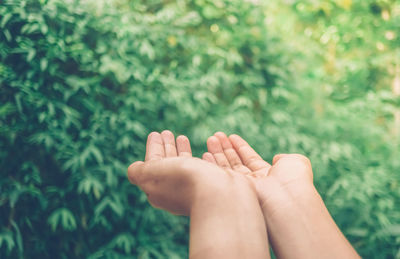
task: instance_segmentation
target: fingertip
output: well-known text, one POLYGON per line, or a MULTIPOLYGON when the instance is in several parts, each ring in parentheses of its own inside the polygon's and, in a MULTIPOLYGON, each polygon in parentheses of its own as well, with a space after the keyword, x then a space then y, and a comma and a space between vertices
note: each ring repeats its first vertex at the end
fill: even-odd
POLYGON ((213 135, 214 136, 210 136, 207 140, 207 144, 210 143, 214 143, 218 142, 218 138, 217 137, 213 135))
POLYGON ((272 163, 273 165, 278 162, 281 158, 287 155, 288 154, 278 154, 274 156, 273 159, 272 163))
POLYGON ((141 169, 144 164, 144 162, 142 161, 136 161, 129 166, 127 170, 127 176, 129 181, 133 184, 137 184, 137 176, 139 172, 140 174, 141 169))
POLYGON ((140 164, 144 164, 144 162, 142 161, 137 161, 133 163, 128 167, 128 171, 136 167, 137 166, 142 165, 140 164))
POLYGON ((206 159, 207 158, 211 155, 212 157, 212 154, 208 152, 205 152, 204 154, 203 152, 202 159, 206 159))
POLYGON ((227 135, 223 132, 219 131, 215 133, 214 136, 219 137, 227 137, 227 135))
POLYGON ((208 148, 209 146, 213 140, 211 139, 216 136, 211 136, 209 137, 208 137, 206 142, 207 146, 208 148))
POLYGON ((170 134, 168 135, 173 134, 172 131, 168 130, 164 130, 160 133, 163 134, 170 134))
POLYGON ((239 140, 243 139, 238 135, 236 134, 233 134, 229 135, 228 139, 232 142, 234 142, 238 140, 239 140))
POLYGON ((187 138, 185 135, 179 135, 176 140, 179 141, 185 142, 189 142, 188 136, 187 138))
POLYGON ((236 134, 231 134, 228 138, 234 148, 237 149, 241 146, 244 145, 248 145, 248 143, 242 138, 238 135, 236 134))
POLYGON ((189 137, 183 136, 185 135, 181 135, 177 137, 176 142, 177 147, 178 155, 181 156, 191 157, 192 155, 191 147, 190 142, 188 138, 189 137))
POLYGON ((213 153, 217 152, 221 149, 223 148, 221 146, 220 148, 220 143, 218 138, 215 136, 210 136, 207 140, 207 147, 209 152, 213 153))
POLYGON ((224 132, 218 132, 213 135, 216 136, 221 144, 223 149, 228 149, 232 148, 232 145, 230 140, 224 132))
POLYGON ((169 136, 174 136, 172 132, 169 130, 163 130, 161 133, 161 135, 171 137, 169 136))
POLYGON ((154 131, 150 133, 149 134, 147 138, 148 142, 150 140, 155 136, 160 135, 160 133, 155 131, 154 131))
POLYGON ((211 153, 207 152, 206 152, 202 155, 202 159, 208 162, 210 162, 214 164, 216 164, 216 162, 213 155, 211 153))
POLYGON ((311 166, 311 162, 309 158, 302 154, 293 154, 293 156, 294 156, 298 159, 300 160, 308 166, 312 167, 311 166))

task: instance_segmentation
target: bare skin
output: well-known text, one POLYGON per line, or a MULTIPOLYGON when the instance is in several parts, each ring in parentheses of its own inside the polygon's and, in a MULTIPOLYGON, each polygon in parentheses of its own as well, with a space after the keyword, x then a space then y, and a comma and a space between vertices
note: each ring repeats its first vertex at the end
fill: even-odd
POLYGON ((313 183, 313 174, 310 161, 306 157, 296 154, 282 154, 274 156, 272 165, 263 160, 239 135, 226 136, 223 132, 218 132, 207 140, 208 152, 203 154, 203 159, 228 170, 233 170, 246 176, 253 182, 263 211, 264 217, 272 247, 278 258, 360 258, 356 252, 341 232, 330 215, 313 183))
POLYGON ((230 170, 225 170, 216 165, 197 158, 192 158, 189 140, 184 136, 180 136, 176 139, 170 131, 164 131, 160 134, 156 132, 150 134, 147 141, 145 162, 139 161, 132 164, 128 169, 128 177, 131 183, 138 185, 148 196, 149 202, 155 207, 166 210, 174 214, 191 216, 189 254, 190 258, 269 258, 268 238, 263 217, 253 183, 243 174, 230 170))

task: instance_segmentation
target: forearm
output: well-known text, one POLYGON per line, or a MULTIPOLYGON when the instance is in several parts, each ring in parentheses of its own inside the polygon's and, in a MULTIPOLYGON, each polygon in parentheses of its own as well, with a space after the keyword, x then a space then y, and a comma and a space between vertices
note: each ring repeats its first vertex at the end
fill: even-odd
POLYGON ((299 184, 297 187, 290 187, 290 191, 283 186, 278 185, 272 186, 270 191, 274 191, 273 197, 279 197, 279 201, 271 199, 263 205, 263 213, 265 217, 265 221, 271 233, 279 233, 279 238, 270 235, 271 243, 278 258, 360 258, 341 232, 330 215, 317 191, 313 185, 308 186, 299 184))
POLYGON ((258 201, 255 195, 239 189, 232 186, 232 190, 224 190, 212 196, 208 194, 201 198, 194 205, 191 212, 190 235, 190 249, 189 251, 191 259, 204 258, 255 258, 269 258, 269 251, 267 234, 263 217, 258 201))

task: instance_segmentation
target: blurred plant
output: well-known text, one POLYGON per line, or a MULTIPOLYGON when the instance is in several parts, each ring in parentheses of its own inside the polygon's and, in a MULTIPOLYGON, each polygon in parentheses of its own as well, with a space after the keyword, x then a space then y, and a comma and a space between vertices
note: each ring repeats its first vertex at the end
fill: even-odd
POLYGON ((393 133, 394 111, 399 109, 399 100, 391 91, 390 85, 394 76, 390 69, 398 62, 399 4, 394 1, 326 1, 322 2, 274 1, 265 4, 260 1, 167 1, 115 0, 111 1, 9 0, 0 6, 0 163, 3 176, 0 180, 0 255, 11 257, 76 258, 121 258, 132 256, 139 258, 187 258, 187 219, 172 216, 150 207, 143 194, 127 182, 125 172, 129 163, 143 158, 145 137, 150 131, 168 129, 187 135, 193 142, 194 153, 198 155, 204 151, 206 138, 217 130, 241 134, 267 159, 280 152, 299 152, 310 156, 314 165, 316 183, 338 224, 363 256, 373 258, 399 257, 400 234, 399 141, 393 133), (377 45, 382 40, 384 51, 377 45))
MULTIPOLYGON (((263 89, 273 85, 275 73, 268 71, 270 59, 262 11, 251 3, 236 1, 204 1, 167 3, 162 1, 27 1, 9 0, 0 5, 0 80, 1 84, 0 107, 0 158, 2 171, 0 199, 0 254, 11 257, 75 258, 80 257, 88 258, 134 256, 140 258, 182 258, 187 256, 187 219, 175 217, 150 208, 143 193, 128 183, 125 174, 127 166, 136 159, 143 159, 145 137, 150 131, 168 128, 177 132, 192 135, 198 130, 199 122, 227 112, 232 99, 244 92, 250 93, 254 84, 263 89)), ((206 135, 216 128, 216 124, 195 138, 194 146, 204 145, 206 135)))

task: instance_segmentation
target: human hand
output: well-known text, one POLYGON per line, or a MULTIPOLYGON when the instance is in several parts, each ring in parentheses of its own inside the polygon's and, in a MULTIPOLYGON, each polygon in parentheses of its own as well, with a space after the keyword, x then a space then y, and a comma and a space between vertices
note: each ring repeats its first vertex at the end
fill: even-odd
POLYGON ((128 177, 131 183, 138 185, 147 195, 149 201, 152 206, 166 210, 174 214, 183 215, 189 215, 193 204, 199 199, 203 199, 207 196, 211 196, 218 192, 222 192, 227 188, 231 188, 231 181, 237 178, 244 178, 240 174, 231 174, 216 165, 202 160, 198 158, 193 158, 188 138, 184 136, 180 136, 175 140, 174 135, 169 131, 163 131, 162 133, 152 132, 148 137, 146 148, 146 156, 144 162, 140 161, 133 163, 128 169, 128 177))
POLYGON ((282 197, 275 197, 280 193, 272 191, 281 187, 290 192, 295 192, 300 189, 312 187, 313 183, 313 174, 310 161, 304 156, 297 154, 281 154, 274 156, 272 165, 262 159, 250 146, 247 142, 237 135, 232 135, 228 138, 223 132, 218 132, 213 136, 209 137, 207 141, 208 152, 203 154, 203 159, 207 161, 215 164, 227 170, 231 170, 246 175, 253 182, 262 205, 269 205, 265 202, 275 199, 282 201, 282 197))
POLYGON ((343 235, 333 220, 313 184, 313 174, 310 161, 304 156, 297 154, 280 154, 275 156, 271 165, 265 161, 238 135, 232 135, 228 138, 223 132, 218 132, 207 140, 208 152, 203 154, 203 159, 218 165, 222 168, 227 168, 246 175, 254 184, 260 202, 271 243, 277 258, 359 258, 357 253, 343 235))
POLYGON ((128 177, 131 183, 138 185, 147 195, 150 203, 154 206, 168 211, 174 214, 191 216, 190 225, 190 235, 189 258, 269 258, 268 238, 262 214, 253 185, 243 174, 230 170, 226 170, 212 163, 196 158, 192 158, 189 140, 185 136, 180 136, 175 140, 174 135, 169 131, 164 131, 160 134, 155 131, 149 135, 146 148, 146 157, 144 162, 140 161, 133 163, 128 169, 128 177))

